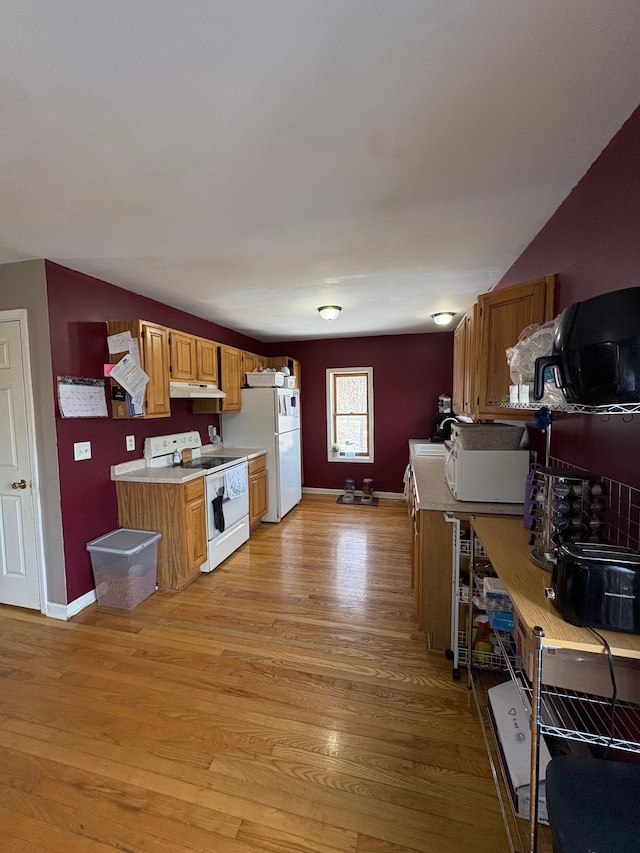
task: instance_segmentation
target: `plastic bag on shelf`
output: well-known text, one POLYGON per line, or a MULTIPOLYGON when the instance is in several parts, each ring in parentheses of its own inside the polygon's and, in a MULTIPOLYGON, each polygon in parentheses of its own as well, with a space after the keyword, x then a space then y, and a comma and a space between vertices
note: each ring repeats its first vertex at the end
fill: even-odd
MULTIPOLYGON (((519 387, 526 386, 534 381, 536 359, 551 354, 556 326, 560 315, 554 319, 543 324, 533 324, 525 328, 521 333, 516 344, 506 350, 506 357, 509 367, 512 385, 519 387)), ((566 402, 563 392, 551 379, 544 382, 544 393, 541 402, 546 405, 561 406, 566 402)))

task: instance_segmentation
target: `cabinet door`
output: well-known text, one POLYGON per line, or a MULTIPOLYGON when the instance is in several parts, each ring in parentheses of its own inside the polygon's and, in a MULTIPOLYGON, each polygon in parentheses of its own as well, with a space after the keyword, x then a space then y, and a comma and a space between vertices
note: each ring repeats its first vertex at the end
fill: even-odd
POLYGON ((453 361, 453 381, 452 404, 453 412, 457 414, 470 414, 465 408, 465 378, 468 368, 468 363, 466 357, 467 342, 466 333, 467 328, 466 323, 466 316, 459 323, 454 332, 453 361))
POLYGON ((189 576, 201 566, 207 560, 207 546, 205 501, 202 497, 185 504, 184 512, 185 536, 185 576, 189 576))
MULTIPOLYGON (((521 332, 529 325, 542 323, 553 318, 555 287, 555 275, 551 275, 510 287, 481 295, 478 300, 476 344, 475 417, 491 419, 506 417, 505 409, 497 404, 508 398, 510 379, 509 369, 505 351, 516 343, 521 332)), ((530 419, 530 413, 526 411, 511 410, 508 414, 509 418, 530 419)))
POLYGON ((242 362, 242 351, 238 349, 222 345, 220 347, 220 385, 226 396, 221 402, 221 408, 223 412, 241 411, 241 401, 240 397, 242 362))
POLYGON ((298 389, 302 388, 301 387, 301 365, 299 361, 292 358, 289 363, 292 375, 294 376, 296 381, 294 386, 298 389))
POLYGON ((475 305, 459 323, 454 333, 453 378, 453 385, 452 406, 454 413, 459 414, 473 415, 474 408, 473 387, 473 380, 476 368, 475 361, 474 338, 474 317, 477 309, 475 305))
POLYGON ((249 518, 251 529, 259 524, 262 518, 268 511, 268 486, 265 454, 249 461, 249 518))
MULTIPOLYGON (((140 353, 141 366, 150 378, 145 391, 144 413, 141 417, 145 418, 170 416, 169 386, 169 350, 167 329, 145 321, 134 320, 132 321, 112 321, 107 324, 108 335, 112 335, 127 332, 137 341, 140 353)), ((112 400, 112 418, 132 418, 127 401, 112 400)), ((129 352, 111 354, 116 363, 129 352)), ((118 383, 112 378, 111 383, 112 389, 118 387, 118 383)))
POLYGON ((255 371, 258 365, 259 361, 257 356, 251 353, 244 351, 242 355, 243 367, 243 380, 244 378, 244 374, 255 371))
POLYGON ((184 380, 191 381, 195 380, 197 376, 196 357, 196 340, 194 336, 184 333, 171 330, 169 334, 170 360, 170 368, 171 378, 175 380, 184 380))
POLYGON ((201 338, 196 338, 196 345, 197 367, 197 380, 217 384, 218 380, 218 370, 217 345, 215 342, 201 338))
POLYGON ((169 354, 167 329, 144 322, 141 325, 142 347, 142 364, 143 368, 150 378, 146 388, 145 405, 145 417, 170 417, 169 380, 169 354))
POLYGON ((465 326, 464 346, 465 344, 464 358, 465 368, 463 386, 463 404, 462 413, 470 414, 474 411, 475 365, 475 339, 476 327, 477 305, 474 305, 464 318, 465 326))

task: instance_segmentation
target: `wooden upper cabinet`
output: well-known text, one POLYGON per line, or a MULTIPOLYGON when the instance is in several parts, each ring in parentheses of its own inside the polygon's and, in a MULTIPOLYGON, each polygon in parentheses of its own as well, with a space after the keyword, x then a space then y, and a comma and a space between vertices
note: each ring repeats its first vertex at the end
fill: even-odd
POLYGON ((220 345, 220 386, 227 396, 221 401, 221 412, 241 411, 240 391, 242 383, 242 350, 224 345, 220 345))
POLYGON ((295 387, 300 390, 301 386, 301 365, 299 361, 294 359, 290 359, 289 362, 290 369, 292 374, 295 378, 295 387))
POLYGON ((287 356, 276 356, 266 358, 266 367, 278 370, 284 365, 288 367, 291 375, 295 377, 295 387, 300 390, 301 384, 301 365, 299 361, 287 356))
POLYGON ((169 334, 170 358, 170 371, 171 379, 176 380, 194 381, 197 377, 196 340, 195 336, 170 329, 169 334))
POLYGON ((267 360, 263 357, 254 353, 243 351, 242 354, 242 382, 245 383, 246 379, 245 374, 248 372, 253 372, 260 366, 265 367, 267 360))
POLYGON ((477 314, 477 305, 474 305, 459 323, 454 333, 454 357, 452 406, 454 414, 461 414, 472 415, 474 406, 475 344, 474 332, 475 328, 475 318, 477 314))
POLYGON ((196 338, 196 349, 197 379, 201 381, 216 384, 218 383, 218 345, 213 341, 202 338, 196 338))
POLYGON ((142 350, 143 354, 142 363, 143 368, 151 378, 146 388, 145 407, 145 417, 170 417, 170 407, 168 381, 169 375, 169 365, 168 334, 165 328, 143 323, 142 328, 142 350))
POLYGON ((474 340, 475 368, 472 372, 474 385, 474 402, 471 414, 477 419, 531 419, 527 410, 506 410, 498 404, 508 398, 508 390, 511 383, 506 351, 516 343, 521 333, 527 326, 543 323, 554 318, 555 274, 544 277, 481 295, 477 303, 477 318, 473 336, 474 340))
MULTIPOLYGON (((107 324, 107 330, 109 335, 128 331, 138 343, 141 366, 150 378, 146 387, 143 418, 170 417, 169 382, 169 355, 168 330, 164 327, 140 320, 132 321, 112 321, 107 324)), ((112 405, 112 414, 114 418, 130 418, 128 402, 113 400, 112 405)), ((111 354, 114 363, 120 360, 127 352, 111 354)), ((112 387, 118 384, 112 379, 112 387)))
POLYGON ((217 384, 218 378, 217 353, 217 344, 213 341, 196 336, 170 329, 171 379, 181 381, 196 381, 217 384))

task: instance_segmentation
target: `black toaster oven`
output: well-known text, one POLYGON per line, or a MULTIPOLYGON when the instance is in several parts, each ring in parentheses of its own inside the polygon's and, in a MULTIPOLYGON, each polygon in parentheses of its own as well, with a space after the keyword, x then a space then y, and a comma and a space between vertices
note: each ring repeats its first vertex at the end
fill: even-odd
POLYGON ((640 633, 640 555, 628 548, 598 543, 564 543, 558 548, 557 561, 552 569, 551 587, 546 593, 566 621, 577 626, 632 633, 640 633))

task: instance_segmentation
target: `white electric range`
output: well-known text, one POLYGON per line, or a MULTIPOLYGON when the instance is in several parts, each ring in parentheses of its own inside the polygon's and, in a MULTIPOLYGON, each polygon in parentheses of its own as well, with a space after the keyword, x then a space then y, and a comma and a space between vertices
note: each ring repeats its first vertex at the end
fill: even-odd
POLYGON ((202 572, 211 572, 249 538, 249 508, 248 465, 247 456, 235 456, 212 452, 202 452, 202 443, 198 431, 146 438, 144 446, 144 456, 149 467, 180 467, 189 470, 205 470, 205 496, 207 519, 208 559, 201 567, 202 572), (192 450, 192 460, 182 463, 182 454, 185 449, 192 450))

